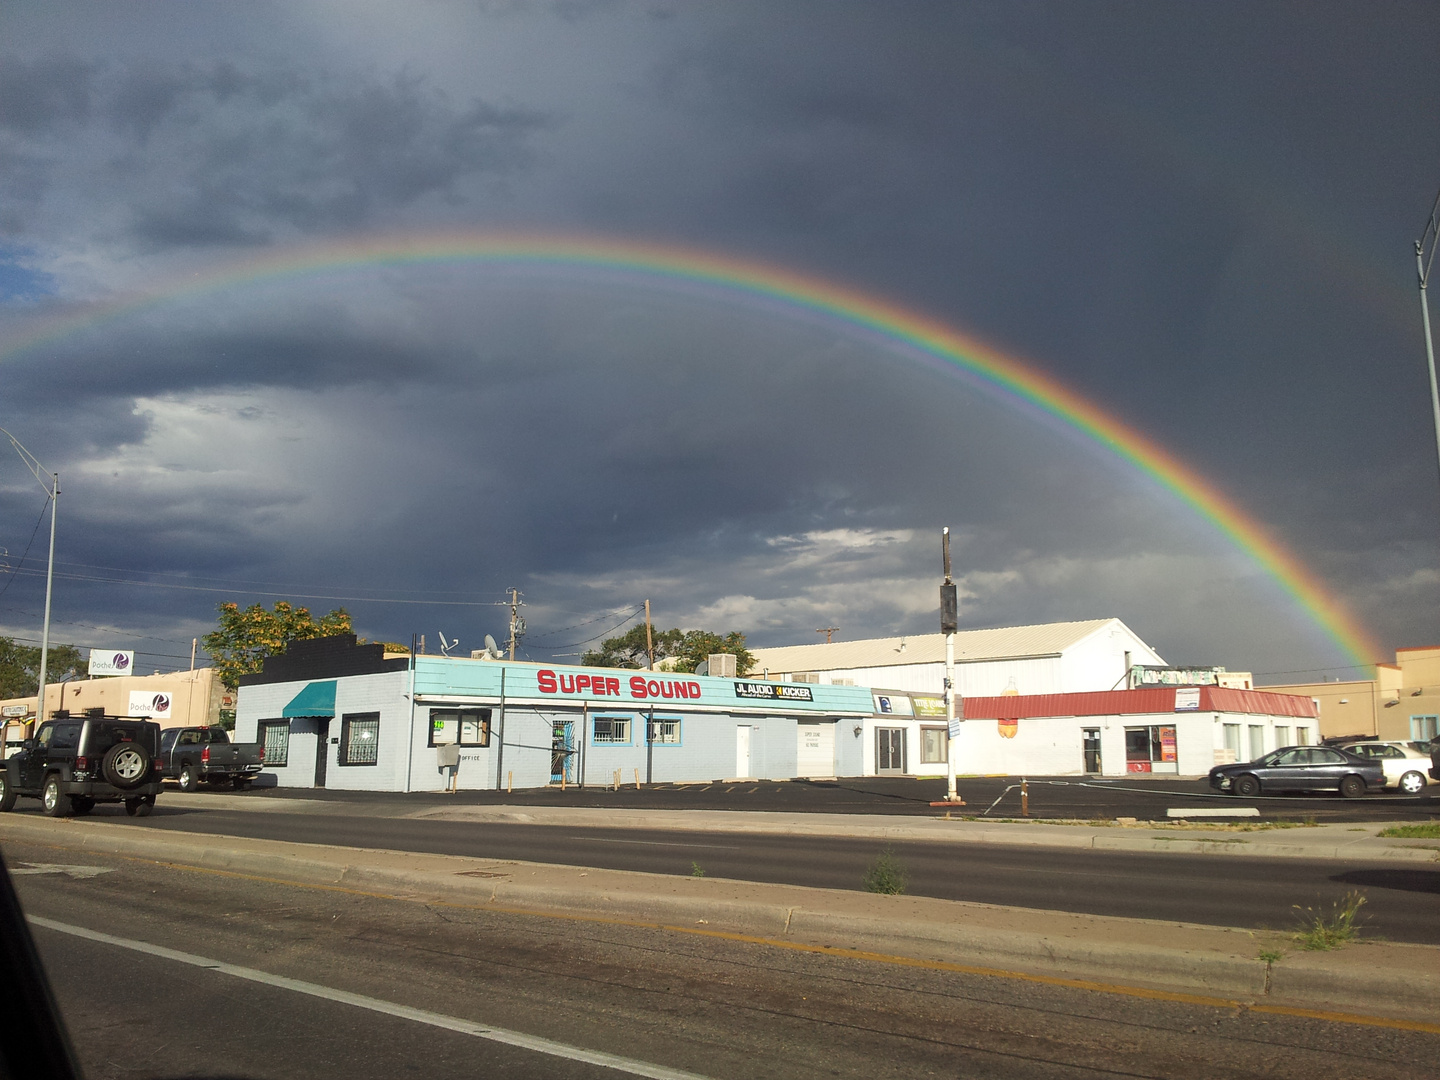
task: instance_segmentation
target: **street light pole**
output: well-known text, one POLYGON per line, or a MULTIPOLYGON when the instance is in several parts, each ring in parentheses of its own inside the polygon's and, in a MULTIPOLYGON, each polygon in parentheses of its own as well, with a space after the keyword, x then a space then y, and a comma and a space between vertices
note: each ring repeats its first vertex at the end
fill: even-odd
POLYGON ((58 473, 48 473, 34 456, 7 430, 0 428, 0 432, 6 436, 49 497, 52 520, 49 541, 49 554, 47 563, 46 586, 38 683, 36 720, 40 722, 44 718, 52 592, 54 555, 59 488, 58 473))
POLYGON ((947 728, 947 788, 946 803, 964 805, 957 794, 957 752, 960 721, 963 717, 963 706, 957 708, 957 689, 955 681, 954 636, 958 628, 958 591, 952 579, 950 553, 950 530, 948 526, 943 529, 942 542, 944 580, 941 586, 941 628, 945 636, 946 653, 945 666, 945 697, 947 728))
POLYGON ((1440 193, 1436 200, 1421 237, 1415 244, 1417 268, 1433 415, 1437 445, 1437 465, 1440 465, 1440 389, 1437 385, 1437 381, 1431 325, 1428 304, 1428 281, 1436 250, 1437 242, 1440 242, 1440 193))

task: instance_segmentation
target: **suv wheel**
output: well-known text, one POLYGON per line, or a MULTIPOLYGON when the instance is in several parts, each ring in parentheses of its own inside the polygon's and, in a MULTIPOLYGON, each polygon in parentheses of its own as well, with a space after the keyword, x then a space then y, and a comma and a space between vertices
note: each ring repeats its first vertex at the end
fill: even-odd
POLYGON ((10 812, 14 807, 19 796, 9 782, 8 769, 0 769, 0 812, 10 812))
POLYGON ((199 787, 199 774, 195 766, 186 764, 179 770, 178 781, 180 789, 184 792, 193 792, 199 787))
POLYGON ((133 742, 120 742, 111 747, 102 758, 101 774, 112 785, 123 790, 128 790, 143 784, 150 776, 150 757, 141 746, 133 742))
POLYGON ((64 817, 69 815, 72 809, 70 796, 61 791, 59 778, 57 774, 52 774, 46 778, 42 791, 42 806, 45 813, 53 817, 64 817))

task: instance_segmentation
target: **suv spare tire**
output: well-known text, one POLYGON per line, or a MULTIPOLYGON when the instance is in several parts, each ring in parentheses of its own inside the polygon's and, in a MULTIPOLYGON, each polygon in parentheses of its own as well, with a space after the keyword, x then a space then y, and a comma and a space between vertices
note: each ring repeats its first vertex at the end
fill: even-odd
POLYGON ((134 742, 120 742, 110 748, 103 757, 101 763, 101 774, 108 783, 123 790, 134 789, 147 781, 151 770, 151 758, 142 746, 134 742))

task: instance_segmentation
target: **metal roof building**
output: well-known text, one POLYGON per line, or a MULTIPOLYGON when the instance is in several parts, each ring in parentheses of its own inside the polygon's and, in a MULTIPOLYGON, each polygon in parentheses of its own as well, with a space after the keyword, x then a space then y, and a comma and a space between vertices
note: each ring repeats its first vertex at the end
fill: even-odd
MULTIPOLYGON (((958 686, 961 696, 991 696, 1005 693, 1046 694, 1113 690, 1121 686, 1131 665, 1165 665, 1164 659, 1119 619, 1106 619, 960 631, 954 636, 958 686)), ((936 634, 751 649, 757 661, 754 674, 780 681, 853 684, 924 693, 943 692, 945 645, 944 634, 936 634)))

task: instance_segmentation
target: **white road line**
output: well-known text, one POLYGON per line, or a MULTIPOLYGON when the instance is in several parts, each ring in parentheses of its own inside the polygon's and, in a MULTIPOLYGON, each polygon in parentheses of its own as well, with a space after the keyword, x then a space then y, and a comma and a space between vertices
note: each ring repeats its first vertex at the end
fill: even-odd
POLYGON ((625 844, 630 845, 654 846, 722 850, 738 850, 738 846, 680 842, 664 842, 607 838, 588 836, 572 836, 568 839, 597 843, 625 844))
POLYGON ((292 991, 540 1053, 594 1065, 654 1080, 708 1080, 698 1074, 561 1043, 543 1038, 381 1000, 354 993, 227 963, 144 942, 130 940, 30 914, 27 918, 31 924, 62 933, 214 971, 246 980, 292 991))

